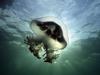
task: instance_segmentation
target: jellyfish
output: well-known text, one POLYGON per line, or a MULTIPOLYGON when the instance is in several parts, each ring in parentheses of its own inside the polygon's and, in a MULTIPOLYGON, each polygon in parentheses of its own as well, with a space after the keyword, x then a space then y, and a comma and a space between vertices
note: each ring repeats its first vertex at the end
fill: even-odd
POLYGON ((64 27, 65 25, 59 20, 54 17, 41 17, 43 18, 38 18, 31 21, 30 25, 30 29, 31 29, 34 35, 35 36, 27 36, 25 42, 28 46, 29 44, 29 49, 33 54, 33 55, 39 59, 41 59, 42 56, 44 61, 45 62, 52 63, 54 59, 57 59, 60 54, 61 51, 67 47, 68 41, 68 32, 66 27, 64 27), (39 55, 43 52, 44 52, 41 56, 39 55))

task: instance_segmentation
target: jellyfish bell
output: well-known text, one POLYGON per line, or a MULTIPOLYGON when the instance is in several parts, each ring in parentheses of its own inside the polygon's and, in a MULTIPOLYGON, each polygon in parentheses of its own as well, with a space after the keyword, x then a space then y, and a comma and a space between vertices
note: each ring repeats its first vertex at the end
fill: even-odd
MULTIPOLYGON (((46 53, 44 54, 46 54, 45 61, 48 62, 52 62, 52 60, 56 58, 57 52, 59 53, 59 50, 62 50, 67 46, 68 42, 68 32, 66 26, 59 20, 54 17, 41 17, 43 18, 38 18, 36 19, 31 21, 30 26, 31 30, 34 32, 35 36, 34 36, 30 39, 34 39, 35 40, 33 42, 31 41, 32 44, 34 42, 34 44, 36 40, 39 41, 38 45, 41 41, 44 45, 43 48, 44 48, 46 53)), ((33 46, 35 45, 32 45, 29 47, 33 46)), ((33 52, 36 50, 34 49, 31 50, 35 50, 33 52)))
POLYGON ((37 38, 37 39, 41 39, 44 43, 45 44, 51 49, 57 49, 55 50, 62 49, 63 49, 67 46, 68 42, 68 36, 67 29, 63 23, 59 20, 53 17, 42 17, 44 18, 40 18, 33 20, 32 21, 30 25, 31 28, 34 33, 36 34, 37 38))

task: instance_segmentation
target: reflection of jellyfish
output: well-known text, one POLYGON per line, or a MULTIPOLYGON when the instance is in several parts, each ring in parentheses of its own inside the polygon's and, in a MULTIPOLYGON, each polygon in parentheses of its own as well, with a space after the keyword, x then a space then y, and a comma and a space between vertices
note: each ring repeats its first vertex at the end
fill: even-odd
POLYGON ((36 36, 29 37, 31 36, 28 36, 25 42, 31 47, 29 49, 34 55, 35 56, 38 58, 42 58, 40 57, 45 56, 44 61, 47 62, 52 63, 52 60, 57 58, 59 54, 59 51, 63 49, 67 46, 68 40, 67 32, 66 32, 64 28, 64 24, 63 24, 59 21, 56 19, 52 17, 43 17, 45 18, 41 18, 33 20, 32 21, 30 25, 31 28, 35 35, 36 36), (42 49, 45 53, 41 56, 39 54, 41 51, 42 53, 42 49))

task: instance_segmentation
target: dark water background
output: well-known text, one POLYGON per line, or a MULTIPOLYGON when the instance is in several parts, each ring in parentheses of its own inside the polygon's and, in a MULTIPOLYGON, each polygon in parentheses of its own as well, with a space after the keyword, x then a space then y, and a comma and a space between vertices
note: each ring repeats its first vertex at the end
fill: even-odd
POLYGON ((0 0, 0 75, 100 75, 100 0, 0 0), (43 17, 46 16, 54 16, 62 20, 67 26, 69 33, 69 42, 70 42, 68 46, 57 60, 56 63, 52 64, 45 63, 41 60, 36 59, 28 50, 26 45, 23 43, 23 39, 24 39, 26 35, 31 34, 31 31, 29 27, 29 23, 28 22, 26 22, 39 17, 43 17))

